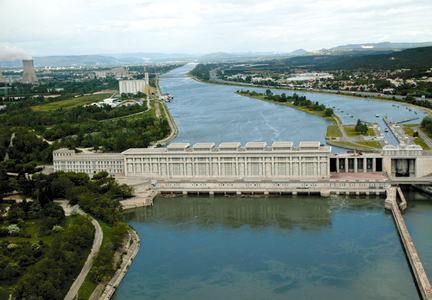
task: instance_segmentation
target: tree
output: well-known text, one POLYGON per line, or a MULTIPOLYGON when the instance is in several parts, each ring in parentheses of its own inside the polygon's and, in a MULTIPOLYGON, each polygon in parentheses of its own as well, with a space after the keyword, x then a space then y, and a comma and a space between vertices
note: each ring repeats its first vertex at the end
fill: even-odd
POLYGON ((332 108, 329 108, 325 109, 325 116, 328 117, 332 116, 334 113, 333 109, 332 108))
POLYGON ((355 127, 355 130, 356 132, 365 133, 368 131, 367 125, 363 124, 359 118, 355 127))

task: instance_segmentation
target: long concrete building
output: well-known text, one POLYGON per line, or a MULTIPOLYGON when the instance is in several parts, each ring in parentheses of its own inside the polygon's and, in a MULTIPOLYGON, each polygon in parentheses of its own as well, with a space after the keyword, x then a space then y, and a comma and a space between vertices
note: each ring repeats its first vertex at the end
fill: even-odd
POLYGON ((391 178, 417 178, 429 175, 432 169, 432 157, 423 155, 422 147, 415 145, 386 146, 380 153, 354 154, 331 154, 331 147, 322 145, 318 142, 301 142, 298 146, 294 146, 292 142, 276 142, 269 148, 265 142, 253 142, 241 147, 241 143, 222 143, 217 147, 212 143, 198 143, 192 146, 187 143, 177 143, 171 144, 165 148, 133 148, 120 153, 93 153, 89 152, 79 153, 64 148, 56 150, 53 154, 55 171, 64 171, 85 172, 89 174, 94 174, 104 170, 110 173, 131 177, 148 177, 154 179, 176 178, 181 179, 252 179, 256 178, 265 179, 328 179, 333 173, 381 173, 391 178))

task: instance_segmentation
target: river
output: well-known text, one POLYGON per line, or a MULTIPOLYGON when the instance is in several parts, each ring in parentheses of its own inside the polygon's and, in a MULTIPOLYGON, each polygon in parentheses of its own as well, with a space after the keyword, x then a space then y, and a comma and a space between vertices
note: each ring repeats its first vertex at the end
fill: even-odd
MULTIPOLYGON (((384 199, 374 196, 350 197, 333 195, 329 198, 302 195, 261 198, 227 198, 222 196, 192 195, 173 198, 156 198, 154 207, 136 209, 125 213, 128 223, 136 229, 141 239, 141 248, 112 299, 342 299, 420 299, 391 215, 384 211, 384 199)), ((164 79, 159 83, 174 96, 174 101, 168 105, 180 132, 175 142, 187 142, 193 144, 197 142, 236 142, 264 141, 270 144, 275 141, 293 141, 296 145, 301 141, 311 140, 324 142, 325 127, 331 122, 297 110, 233 94, 237 87, 202 84, 185 77, 164 79)), ((427 195, 408 188, 406 196, 409 205, 404 216, 427 275, 432 276, 432 253, 430 247, 432 220, 432 203, 427 195)), ((354 117, 343 120, 375 118, 375 113, 392 115, 393 120, 408 118, 409 112, 403 107, 398 108, 387 103, 327 95, 305 94, 307 98, 348 111, 352 106, 354 117)), ((184 75, 192 67, 186 66, 167 73, 174 76, 184 75)), ((332 148, 337 152, 343 150, 332 148)))

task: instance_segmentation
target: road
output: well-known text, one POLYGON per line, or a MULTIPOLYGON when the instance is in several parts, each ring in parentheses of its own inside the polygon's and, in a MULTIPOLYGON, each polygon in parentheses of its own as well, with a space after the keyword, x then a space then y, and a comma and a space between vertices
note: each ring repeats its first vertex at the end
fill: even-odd
MULTIPOLYGON (((64 300, 73 300, 78 293, 81 286, 92 266, 93 260, 101 245, 103 238, 103 233, 101 228, 98 222, 92 217, 92 223, 96 230, 92 248, 86 262, 77 278, 76 278, 64 300)), ((79 211, 80 214, 85 214, 81 211, 79 211)))

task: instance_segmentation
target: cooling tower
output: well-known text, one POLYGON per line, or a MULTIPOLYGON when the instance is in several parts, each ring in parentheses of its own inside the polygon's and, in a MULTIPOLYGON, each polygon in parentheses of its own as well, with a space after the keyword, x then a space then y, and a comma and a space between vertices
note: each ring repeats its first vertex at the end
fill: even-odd
POLYGON ((1 67, 0 70, 0 81, 1 83, 5 82, 5 80, 1 72, 1 67))
POLYGON ((35 73, 33 64, 33 60, 23 60, 23 76, 21 82, 24 83, 33 83, 38 81, 38 80, 35 73))

